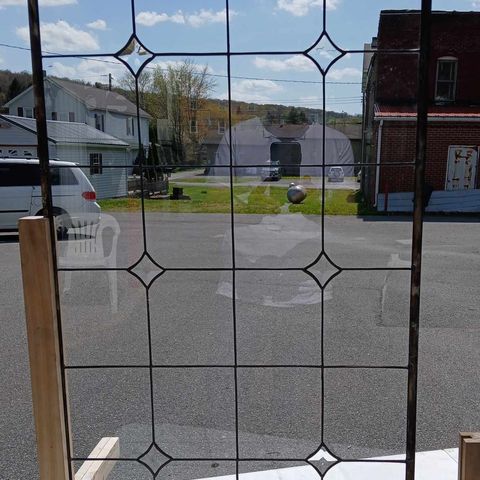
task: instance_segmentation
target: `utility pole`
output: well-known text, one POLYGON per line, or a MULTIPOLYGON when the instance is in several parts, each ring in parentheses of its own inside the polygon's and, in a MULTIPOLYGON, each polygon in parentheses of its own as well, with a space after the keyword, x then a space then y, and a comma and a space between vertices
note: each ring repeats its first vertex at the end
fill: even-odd
POLYGON ((110 73, 108 74, 109 84, 109 91, 112 91, 112 74, 110 73))

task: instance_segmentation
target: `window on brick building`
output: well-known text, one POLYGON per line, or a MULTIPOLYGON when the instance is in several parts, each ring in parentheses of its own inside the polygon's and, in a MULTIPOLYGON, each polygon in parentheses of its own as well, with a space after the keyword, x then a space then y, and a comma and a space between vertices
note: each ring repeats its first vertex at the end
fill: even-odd
POLYGON ((457 66, 457 59, 449 57, 447 58, 442 58, 438 59, 436 89, 435 100, 442 102, 451 102, 455 100, 456 88, 457 66))

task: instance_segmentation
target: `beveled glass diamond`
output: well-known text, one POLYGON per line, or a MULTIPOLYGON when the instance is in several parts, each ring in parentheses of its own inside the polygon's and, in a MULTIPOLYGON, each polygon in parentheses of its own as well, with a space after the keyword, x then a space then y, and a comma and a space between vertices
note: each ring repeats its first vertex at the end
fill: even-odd
POLYGON ((119 59, 128 64, 134 74, 137 74, 144 64, 150 60, 154 55, 134 36, 132 36, 127 43, 116 55, 119 59))
POLYGON ((152 443, 148 450, 142 455, 138 458, 138 462, 142 464, 147 467, 152 474, 156 476, 163 466, 164 467, 171 459, 160 450, 156 444, 152 443))
POLYGON ((307 270, 310 274, 314 275, 321 287, 325 288, 328 283, 342 271, 330 258, 325 252, 322 252, 315 261, 310 264, 307 268, 307 270))
POLYGON ((316 451, 314 455, 308 459, 308 463, 310 463, 323 477, 327 472, 331 468, 341 460, 336 457, 322 444, 320 448, 316 451))
POLYGON ((330 67, 340 59, 344 55, 341 49, 334 44, 330 38, 329 35, 324 32, 320 37, 318 42, 307 52, 313 58, 314 58, 321 68, 323 73, 327 72, 330 67))
POLYGON ((159 265, 154 261, 148 253, 144 253, 140 259, 131 267, 128 270, 131 274, 138 278, 147 288, 152 284, 154 280, 163 274, 165 270, 159 265))

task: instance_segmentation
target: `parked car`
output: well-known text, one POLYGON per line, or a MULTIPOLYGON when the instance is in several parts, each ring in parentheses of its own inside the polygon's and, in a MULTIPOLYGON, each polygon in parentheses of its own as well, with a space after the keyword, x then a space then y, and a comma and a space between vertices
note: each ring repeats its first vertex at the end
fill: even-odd
MULTIPOLYGON (((75 167, 75 163, 50 160, 50 165, 52 192, 53 210, 55 217, 57 234, 59 238, 64 238, 67 234, 69 228, 79 228, 86 225, 98 223, 100 219, 100 207, 96 201, 96 193, 92 185, 81 169, 75 167)), ((42 197, 40 185, 40 169, 39 160, 16 158, 1 158, 0 163, 0 231, 16 231, 18 227, 18 220, 25 216, 42 214, 42 197)))
POLYGON ((329 169, 328 176, 328 181, 331 182, 344 182, 344 172, 342 167, 338 166, 334 166, 329 169))
POLYGON ((267 162, 267 166, 262 168, 261 171, 261 180, 264 181, 277 181, 281 179, 281 170, 279 162, 267 162))

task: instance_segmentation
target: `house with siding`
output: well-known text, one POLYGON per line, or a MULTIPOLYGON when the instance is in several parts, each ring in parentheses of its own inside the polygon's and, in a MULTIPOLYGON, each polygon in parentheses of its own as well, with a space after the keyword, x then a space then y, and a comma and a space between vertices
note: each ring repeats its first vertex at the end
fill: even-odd
MULTIPOLYGON (((143 148, 145 152, 149 147, 149 114, 139 108, 122 95, 116 92, 68 80, 45 77, 44 82, 47 119, 53 121, 83 123, 110 136, 115 137, 128 145, 128 165, 134 165, 139 153, 139 148, 143 148)), ((33 87, 30 87, 4 105, 8 110, 9 115, 28 118, 35 118, 33 87)))
MULTIPOLYGON (((129 143, 107 134, 84 123, 47 120, 47 129, 50 158, 77 163, 90 180, 95 189, 99 199, 104 198, 122 197, 127 195, 127 168, 116 168, 129 165, 129 143)), ((0 157, 21 157, 25 158, 37 156, 37 133, 36 120, 32 118, 21 117, 6 115, 0 115, 0 157)))
MULTIPOLYGON (((480 212, 480 181, 478 171, 478 163, 480 140, 480 90, 478 86, 480 74, 480 12, 435 11, 432 15, 429 75, 429 99, 427 155, 426 164, 426 189, 430 196, 427 211, 480 212)), ((369 66, 364 87, 365 101, 364 161, 378 166, 364 168, 362 175, 362 187, 369 202, 381 211, 411 211, 413 207, 414 169, 417 110, 417 79, 418 53, 411 51, 419 48, 420 12, 408 10, 381 11, 377 37, 372 44, 373 52, 367 51, 369 66), (403 50, 402 54, 391 54, 390 50, 403 50)))

